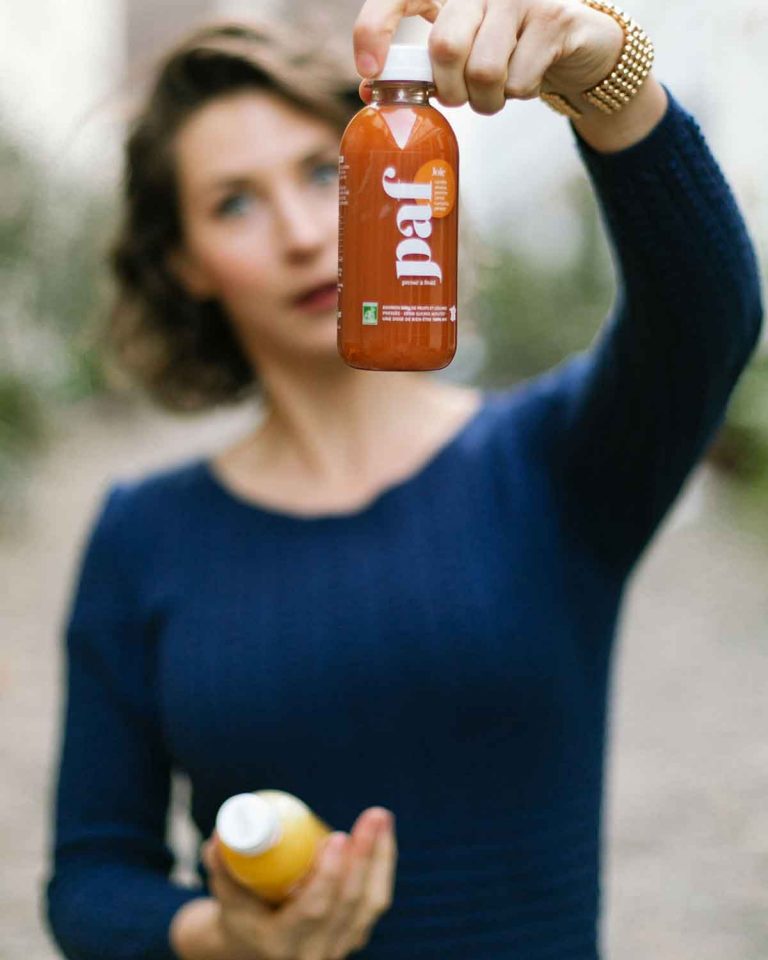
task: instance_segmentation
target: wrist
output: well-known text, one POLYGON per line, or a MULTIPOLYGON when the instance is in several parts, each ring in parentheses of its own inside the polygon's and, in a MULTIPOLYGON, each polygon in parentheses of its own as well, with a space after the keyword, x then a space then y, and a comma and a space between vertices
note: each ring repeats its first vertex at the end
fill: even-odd
POLYGON ((579 111, 597 109, 583 96, 586 92, 597 86, 613 73, 620 62, 626 41, 626 31, 616 19, 593 7, 585 0, 573 10, 573 52, 567 61, 558 63, 544 76, 547 86, 567 97, 579 111))
MULTIPOLYGON (((580 0, 579 10, 582 18, 593 18, 590 31, 581 20, 574 31, 574 51, 548 73, 545 79, 550 89, 542 89, 540 96, 554 111, 568 116, 573 122, 623 113, 623 122, 607 125, 596 123, 596 129, 629 130, 644 111, 637 108, 627 111, 647 84, 655 56, 653 43, 638 24, 609 0, 580 0), (584 86, 588 77, 594 82, 584 86), (627 114, 635 119, 627 121, 627 114)), ((640 98, 646 111, 652 103, 667 104, 663 91, 657 83, 653 90, 640 98)), ((586 123, 583 128, 588 130, 592 124, 586 123)))
POLYGON ((612 114, 606 114, 594 108, 585 110, 581 118, 570 120, 581 138, 596 151, 603 153, 613 153, 626 149, 645 138, 656 126, 664 116, 668 107, 668 96, 663 87, 654 76, 650 75, 636 96, 619 112, 612 114))

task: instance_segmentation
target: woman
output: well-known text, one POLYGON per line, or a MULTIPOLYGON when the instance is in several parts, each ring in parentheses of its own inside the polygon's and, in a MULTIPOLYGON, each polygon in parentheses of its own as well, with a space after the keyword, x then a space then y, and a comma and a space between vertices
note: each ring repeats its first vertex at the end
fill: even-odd
POLYGON ((600 823, 610 658, 621 597, 632 570, 713 432, 758 336, 763 310, 753 250, 733 198, 693 119, 651 74, 620 111, 606 116, 580 96, 613 72, 625 35, 612 13, 570 0, 403 2, 366 0, 355 27, 355 49, 362 77, 376 76, 401 15, 421 14, 433 23, 430 46, 439 100, 493 114, 508 100, 556 92, 582 112, 569 121, 616 251, 617 303, 593 348, 520 387, 485 394, 418 374, 353 371, 336 353, 336 164, 339 133, 360 102, 316 53, 289 51, 273 30, 205 29, 169 55, 129 141, 126 220, 115 259, 122 297, 113 332, 122 359, 168 407, 200 409, 260 391, 268 412, 255 431, 218 455, 112 487, 90 537, 68 626, 68 695, 58 786, 54 861, 47 888, 49 925, 63 952, 74 959, 329 960, 362 949, 369 960, 595 958, 598 954, 600 823), (205 844, 202 890, 172 885, 164 830, 171 768, 185 770, 193 785, 192 814, 203 837, 211 837, 216 808, 230 794, 269 785, 297 793, 337 829, 302 892, 274 911, 225 876, 212 841, 205 844))

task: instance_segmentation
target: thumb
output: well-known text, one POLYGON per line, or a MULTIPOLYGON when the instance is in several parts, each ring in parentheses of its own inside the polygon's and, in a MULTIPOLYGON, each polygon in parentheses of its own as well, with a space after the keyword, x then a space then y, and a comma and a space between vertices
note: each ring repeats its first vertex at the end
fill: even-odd
POLYGON ((446 0, 366 0, 357 16, 353 29, 353 42, 356 65, 359 74, 364 78, 372 78, 378 75, 383 68, 392 39, 401 20, 408 16, 421 16, 429 22, 434 22, 446 0))
POLYGON ((360 82, 358 91, 361 99, 365 104, 370 104, 372 97, 371 86, 369 81, 364 80, 360 82))
POLYGON ((201 845, 201 860, 209 872, 212 868, 212 845, 209 839, 201 845))
POLYGON ((218 836, 215 829, 204 843, 202 843, 200 850, 201 859, 207 870, 210 872, 223 869, 224 867, 219 848, 218 836))

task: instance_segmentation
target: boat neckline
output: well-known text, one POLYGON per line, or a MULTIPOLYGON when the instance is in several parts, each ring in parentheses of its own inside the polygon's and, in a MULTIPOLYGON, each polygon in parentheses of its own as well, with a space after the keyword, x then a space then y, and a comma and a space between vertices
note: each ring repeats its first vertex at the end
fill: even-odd
POLYGON ((498 391, 490 389, 480 389, 480 402, 475 410, 447 440, 441 445, 414 471, 405 477, 384 487, 360 507, 352 510, 304 514, 279 508, 247 497, 232 489, 221 477, 209 456, 202 457, 198 462, 199 469, 208 486, 216 492, 219 497, 245 512, 297 524, 318 524, 359 520, 373 514, 390 500, 399 496, 426 478, 446 459, 457 450, 463 440, 485 417, 498 391))

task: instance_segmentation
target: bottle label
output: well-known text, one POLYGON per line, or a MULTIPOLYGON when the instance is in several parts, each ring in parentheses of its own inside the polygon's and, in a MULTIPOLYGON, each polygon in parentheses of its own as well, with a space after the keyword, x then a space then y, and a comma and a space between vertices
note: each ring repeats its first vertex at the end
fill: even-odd
POLYGON ((439 219, 448 216, 454 209, 456 198, 456 176, 451 164, 445 160, 435 159, 424 163, 414 177, 415 183, 430 184, 430 201, 418 201, 431 204, 432 217, 439 219))
POLYGON ((456 318, 456 305, 446 306, 438 304, 381 304, 381 322, 428 322, 432 323, 455 322, 456 318))
POLYGON ((427 277, 442 281, 442 271, 440 265, 432 259, 432 250, 429 240, 432 234, 432 181, 424 183, 402 181, 397 178, 396 166, 388 166, 384 169, 381 181, 382 188, 387 196, 401 202, 396 212, 396 223, 399 233, 405 238, 398 242, 396 249, 395 271, 398 278, 427 277))
POLYGON ((363 325, 378 325, 378 302, 364 301, 362 305, 362 321, 363 325))
POLYGON ((361 156, 342 153, 339 159, 339 325, 343 310, 365 329, 414 324, 456 324, 457 199, 457 173, 451 160, 433 155, 429 160, 408 153, 374 149, 361 156))

